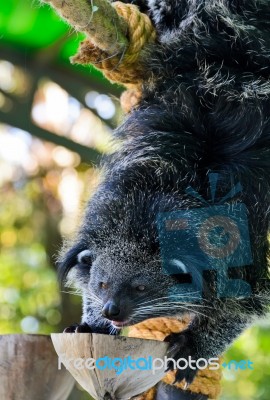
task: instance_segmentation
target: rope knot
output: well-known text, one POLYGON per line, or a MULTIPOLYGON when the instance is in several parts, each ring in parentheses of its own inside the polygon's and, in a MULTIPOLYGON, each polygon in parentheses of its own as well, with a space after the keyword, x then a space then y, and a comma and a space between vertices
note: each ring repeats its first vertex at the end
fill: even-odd
POLYGON ((113 5, 120 16, 125 19, 128 25, 128 30, 127 35, 129 42, 129 46, 125 54, 123 61, 128 64, 132 64, 137 61, 139 55, 145 45, 150 42, 154 42, 156 38, 156 32, 149 18, 146 14, 140 12, 137 6, 130 4, 125 4, 119 1, 113 3, 113 5))
POLYGON ((78 53, 72 58, 72 62, 83 64, 92 64, 102 71, 107 78, 114 82, 133 87, 141 85, 146 76, 146 71, 142 55, 147 44, 155 41, 156 37, 156 32, 149 17, 145 14, 140 12, 137 6, 129 4, 125 4, 119 1, 112 3, 112 4, 118 15, 126 21, 127 25, 127 31, 125 35, 128 41, 128 45, 123 47, 122 51, 115 54, 111 54, 111 49, 101 50, 105 48, 102 44, 98 47, 91 41, 91 38, 86 38, 80 45, 78 53))

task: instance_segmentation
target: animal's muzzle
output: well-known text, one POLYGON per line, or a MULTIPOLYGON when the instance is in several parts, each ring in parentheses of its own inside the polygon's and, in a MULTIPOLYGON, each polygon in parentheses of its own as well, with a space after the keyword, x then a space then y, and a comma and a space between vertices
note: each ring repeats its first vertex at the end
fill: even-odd
POLYGON ((108 301, 104 306, 102 310, 102 315, 108 319, 112 320, 120 314, 120 309, 116 303, 112 301, 108 301))

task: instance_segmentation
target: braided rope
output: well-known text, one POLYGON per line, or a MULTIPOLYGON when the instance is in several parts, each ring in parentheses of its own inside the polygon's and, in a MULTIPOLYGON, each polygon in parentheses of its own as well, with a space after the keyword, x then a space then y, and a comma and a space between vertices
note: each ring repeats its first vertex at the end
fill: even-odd
POLYGON ((119 1, 113 4, 118 14, 127 21, 129 29, 128 34, 129 46, 125 55, 123 62, 128 64, 132 64, 137 61, 139 54, 145 45, 147 43, 156 40, 156 32, 149 17, 145 14, 140 12, 137 6, 129 4, 125 4, 119 1))
POLYGON ((101 50, 101 48, 94 45, 89 37, 81 43, 78 53, 72 58, 72 62, 83 64, 92 64, 103 72, 106 77, 112 81, 126 85, 136 86, 141 84, 145 78, 146 72, 142 60, 142 54, 147 44, 155 41, 156 37, 156 32, 149 18, 146 14, 140 12, 137 6, 123 3, 118 1, 112 4, 119 16, 127 22, 128 30, 126 34, 128 41, 128 46, 120 53, 111 56, 108 51, 101 50))
MULTIPOLYGON (((130 327, 128 331, 128 336, 146 339, 164 340, 167 335, 171 333, 176 333, 182 331, 188 326, 190 320, 187 316, 180 321, 175 319, 167 318, 160 318, 150 319, 130 327)), ((208 396, 208 398, 216 400, 220 393, 221 388, 220 384, 221 374, 221 369, 215 370, 203 369, 205 370, 199 370, 192 384, 189 386, 188 390, 192 392, 208 396)), ((156 391, 154 387, 142 395, 135 398, 137 400, 154 400, 156 391)), ((165 384, 172 385, 175 379, 175 371, 169 371, 162 380, 165 384)), ((184 382, 174 384, 179 388, 184 389, 184 382)))
POLYGON ((112 3, 108 0, 38 0, 42 3, 47 3, 54 8, 57 13, 73 27, 77 30, 86 34, 86 39, 80 44, 80 48, 75 56, 71 58, 72 63, 88 64, 92 64, 102 71, 109 80, 125 85, 128 89, 121 98, 121 105, 125 112, 129 112, 133 108, 137 106, 141 99, 142 95, 142 83, 151 76, 147 64, 147 60, 148 44, 156 42, 156 31, 149 18, 146 14, 140 12, 136 5, 126 4, 119 1, 112 3))
POLYGON ((112 5, 110 0, 38 0, 42 3, 47 3, 56 10, 56 12, 78 32, 84 32, 94 45, 111 55, 121 51, 127 46, 128 42, 126 34, 128 28, 124 19, 117 14, 116 10, 112 5))

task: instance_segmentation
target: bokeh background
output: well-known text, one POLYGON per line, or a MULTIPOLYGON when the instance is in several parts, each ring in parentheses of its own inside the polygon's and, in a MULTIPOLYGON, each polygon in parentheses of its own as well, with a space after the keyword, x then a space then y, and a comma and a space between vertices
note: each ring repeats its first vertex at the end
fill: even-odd
MULTIPOLYGON (((82 37, 61 21, 48 6, 40 6, 37 0, 9 0, 0 2, 0 238, 0 334, 11 333, 43 333, 60 332, 66 326, 80 319, 80 297, 59 291, 54 263, 55 257, 60 248, 63 237, 69 238, 76 228, 84 204, 95 188, 99 180, 98 160, 101 153, 110 151, 110 139, 112 130, 122 119, 119 97, 123 89, 106 81, 93 67, 71 66, 69 59, 75 52, 82 37)), ((270 319, 266 319, 244 333, 225 355, 225 361, 248 359, 254 363, 254 370, 224 370, 222 400, 270 400, 270 319)), ((90 397, 76 386, 69 399, 83 400, 90 397)))

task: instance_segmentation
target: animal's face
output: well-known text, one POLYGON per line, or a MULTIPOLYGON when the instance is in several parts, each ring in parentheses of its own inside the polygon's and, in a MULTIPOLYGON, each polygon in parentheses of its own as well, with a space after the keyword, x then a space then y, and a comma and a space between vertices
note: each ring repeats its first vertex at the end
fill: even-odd
POLYGON ((163 272, 162 265, 159 254, 153 254, 145 248, 140 248, 139 244, 124 243, 119 241, 117 244, 109 245, 105 248, 92 250, 86 249, 79 251, 76 257, 76 262, 71 269, 70 274, 74 281, 76 286, 81 290, 84 297, 88 299, 95 307, 99 309, 99 315, 111 321, 112 325, 117 328, 127 325, 131 325, 146 319, 168 314, 168 309, 174 307, 175 311, 180 315, 180 308, 175 306, 169 294, 170 290, 176 283, 174 278, 163 272))
POLYGON ((160 267, 153 264, 153 260, 148 259, 146 254, 142 255, 125 251, 121 252, 114 248, 108 248, 100 254, 97 257, 93 263, 88 284, 88 290, 91 291, 102 300, 102 315, 111 321, 115 327, 132 324, 132 320, 137 320, 138 310, 152 298, 150 294, 159 296, 159 293, 154 293, 157 287, 156 276, 156 271, 160 267))

